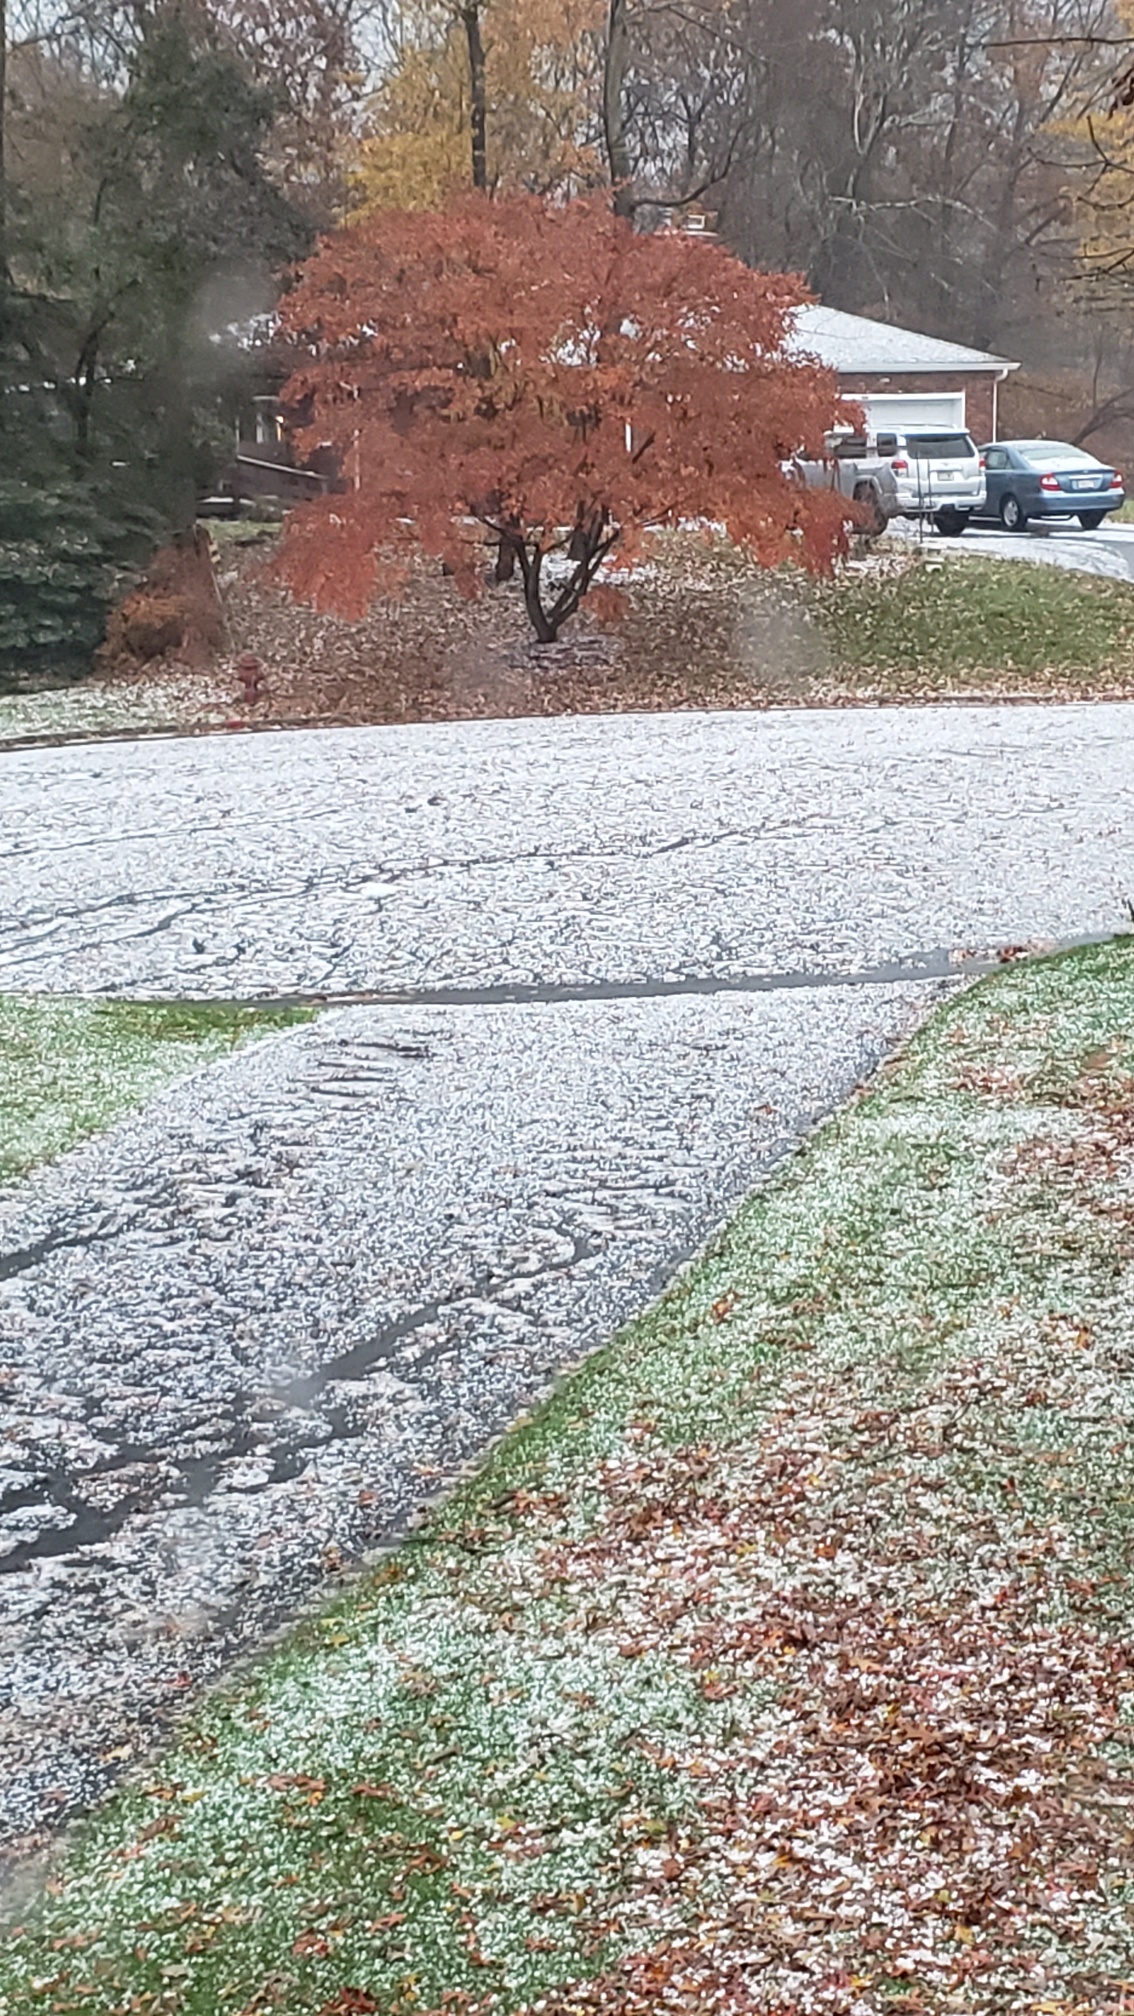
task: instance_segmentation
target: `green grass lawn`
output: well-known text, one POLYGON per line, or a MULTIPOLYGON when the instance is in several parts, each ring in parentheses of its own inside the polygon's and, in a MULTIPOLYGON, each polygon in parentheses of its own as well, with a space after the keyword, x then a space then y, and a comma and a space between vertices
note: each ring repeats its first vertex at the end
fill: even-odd
POLYGON ((174 1747, 87 1824, 0 1949, 0 2007, 98 2016, 420 2016, 420 2011, 661 2012, 1118 2012, 1134 1969, 1134 1896, 1127 1799, 1134 1743, 1130 1562, 1134 1541, 1134 948, 1127 942, 1011 969, 949 1002, 867 1093, 824 1128, 652 1309, 570 1379, 398 1555, 205 1705, 174 1747))
POLYGON ((198 522, 203 525, 216 548, 223 554, 228 550, 249 546, 270 546, 278 542, 281 534, 281 523, 270 519, 247 518, 233 520, 216 518, 198 522))
POLYGON ((103 1002, 56 997, 0 996, 0 1182, 19 1177, 37 1163, 54 1158, 86 1136, 102 1129, 194 1066, 226 1053, 239 1041, 311 1018, 306 1011, 237 1009, 227 1005, 103 1002))
POLYGON ((1078 693, 1134 687, 1134 586, 1044 565, 951 554, 918 559, 901 573, 853 576, 819 584, 811 591, 819 624, 830 645, 834 666, 854 688, 909 697, 957 690, 1078 693))

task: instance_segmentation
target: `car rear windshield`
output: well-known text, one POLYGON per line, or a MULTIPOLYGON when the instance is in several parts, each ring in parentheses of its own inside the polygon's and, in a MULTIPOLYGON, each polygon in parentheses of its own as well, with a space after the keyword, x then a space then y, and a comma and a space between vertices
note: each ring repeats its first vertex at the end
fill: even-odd
POLYGON ((905 437, 908 451, 916 460, 923 461, 968 459, 975 457, 977 452, 971 437, 966 433, 946 433, 934 434, 924 433, 920 434, 910 434, 905 437))
POLYGON ((1102 466, 1093 455, 1071 444, 1057 441, 1039 440, 1016 443, 1017 450, 1024 459, 1035 466, 1042 465, 1046 468, 1083 466, 1097 468, 1102 466))

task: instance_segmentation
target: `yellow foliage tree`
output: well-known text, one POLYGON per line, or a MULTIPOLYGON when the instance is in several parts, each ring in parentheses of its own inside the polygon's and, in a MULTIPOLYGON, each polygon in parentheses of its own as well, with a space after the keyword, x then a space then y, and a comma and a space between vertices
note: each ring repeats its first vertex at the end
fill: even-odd
POLYGON ((361 142, 357 166, 352 179, 352 210, 360 215, 382 208, 432 209, 442 206, 448 189, 469 177, 469 101, 467 59, 458 24, 451 19, 430 39, 406 45, 371 103, 368 134, 361 142))
MULTIPOLYGON (((489 188, 545 194, 575 194, 602 181, 600 118, 604 0, 486 0, 478 12, 484 43, 488 116, 487 167, 489 188)), ((441 206, 454 186, 470 181, 470 71, 465 19, 455 0, 416 0, 405 39, 371 103, 368 133, 361 143, 353 184, 353 214, 365 214, 384 207, 430 209, 441 206)))
MULTIPOLYGON (((1095 103, 1073 120, 1058 123, 1056 130, 1074 143, 1081 157, 1072 184, 1080 255, 1085 269, 1101 283, 1118 283, 1125 290, 1134 274, 1134 69, 1131 65, 1112 89, 1109 102, 1095 103)), ((1134 0, 1114 0, 1116 16, 1134 44, 1134 0)))

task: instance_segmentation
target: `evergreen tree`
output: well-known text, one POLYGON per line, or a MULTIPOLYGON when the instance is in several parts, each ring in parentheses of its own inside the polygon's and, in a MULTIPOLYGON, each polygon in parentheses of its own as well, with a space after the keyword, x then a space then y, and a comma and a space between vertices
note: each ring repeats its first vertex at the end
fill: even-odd
POLYGON ((23 190, 10 168, 6 180, 6 258, 0 280, 0 422, 4 473, 0 483, 0 677, 85 663, 125 572, 142 562, 160 539, 191 524, 197 496, 225 455, 229 416, 247 363, 233 325, 272 300, 272 272, 304 250, 308 229, 262 166, 277 106, 271 93, 251 82, 232 52, 216 46, 201 18, 175 0, 144 15, 122 90, 88 91, 67 138, 54 182, 23 190))

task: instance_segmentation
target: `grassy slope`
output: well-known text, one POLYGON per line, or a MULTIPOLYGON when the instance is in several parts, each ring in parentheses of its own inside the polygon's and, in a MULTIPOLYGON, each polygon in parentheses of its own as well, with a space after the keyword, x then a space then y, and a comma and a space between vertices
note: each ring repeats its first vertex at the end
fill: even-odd
POLYGON ((879 578, 868 574, 820 585, 813 591, 818 619, 838 670, 851 690, 930 698, 949 691, 1064 692, 1089 696, 1093 687, 1134 689, 1134 586, 1040 564, 996 561, 958 554, 918 561, 904 571, 879 578))
POLYGON ((474 2006, 509 2012, 542 1993, 546 2010, 984 2011, 1118 2011, 1134 1960, 1123 1776, 1129 1776, 1133 1688, 1121 1645, 1134 1619, 1127 1569, 1134 1538, 1131 1269, 1134 1210, 1134 949, 1122 945, 1010 970, 947 1006, 870 1093, 827 1127, 651 1311, 576 1375, 399 1556, 210 1704, 144 1787, 118 1797, 80 1834, 38 1914, 0 1950, 0 2005, 14 2010, 323 2016, 474 2006))
MULTIPOLYGON (((664 535, 655 545, 656 572, 632 591, 609 667, 583 620, 565 632, 554 682, 521 669, 523 625, 496 596, 470 608, 433 577, 411 586, 397 606, 379 604, 362 628, 279 607, 273 594, 233 589, 235 634, 273 666, 268 704, 254 718, 376 720, 641 707, 803 705, 845 700, 918 700, 951 695, 1134 696, 1134 586, 1034 564, 990 560, 971 551, 921 558, 904 543, 888 556, 891 572, 846 573, 827 585, 767 574, 721 544, 710 550, 688 536, 664 535)), ((127 683, 92 680, 62 691, 0 696, 0 738, 140 730, 157 725, 230 727, 247 714, 229 676, 169 671, 127 683)), ((264 527, 239 525, 216 530, 229 536, 226 563, 240 543, 260 543, 264 527)))
POLYGON ((84 1137, 102 1129, 191 1067, 224 1053, 244 1037, 284 1027, 309 1016, 291 1011, 250 1011, 218 1005, 107 1003, 48 997, 0 996, 0 1182, 21 1176, 36 1163, 53 1158, 84 1137))

